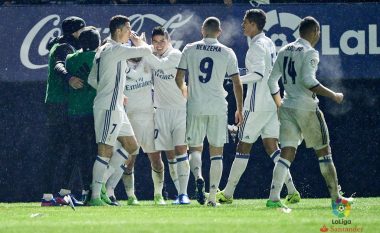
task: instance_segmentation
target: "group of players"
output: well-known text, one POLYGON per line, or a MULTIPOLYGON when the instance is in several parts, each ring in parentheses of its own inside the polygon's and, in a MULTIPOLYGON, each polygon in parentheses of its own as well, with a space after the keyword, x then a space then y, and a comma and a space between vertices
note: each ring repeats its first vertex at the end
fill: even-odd
MULTIPOLYGON (((305 138, 306 146, 314 149, 319 160, 320 169, 330 193, 333 202, 343 198, 340 194, 336 171, 332 159, 327 126, 322 113, 319 109, 317 95, 327 96, 339 104, 343 101, 343 94, 334 92, 317 82, 316 75, 319 58, 318 52, 313 48, 319 40, 320 28, 318 21, 309 16, 301 20, 299 27, 300 39, 283 47, 277 54, 273 42, 262 32, 266 22, 266 13, 259 9, 246 10, 242 25, 244 35, 250 39, 245 61, 247 73, 240 77, 237 59, 233 50, 222 44, 217 39, 222 33, 220 20, 215 17, 209 17, 203 23, 201 30, 204 39, 186 45, 182 52, 172 47, 168 33, 163 27, 155 27, 152 32, 152 45, 148 45, 143 37, 131 31, 130 21, 126 16, 118 15, 111 18, 109 26, 111 36, 100 46, 100 36, 95 28, 78 26, 80 18, 70 17, 63 22, 62 27, 71 20, 75 26, 70 32, 81 41, 82 50, 68 56, 65 63, 57 62, 64 70, 71 92, 83 91, 84 87, 97 91, 93 103, 93 112, 97 149, 97 156, 92 168, 91 192, 83 191, 88 197, 87 204, 92 206, 119 205, 113 191, 122 177, 128 197, 128 205, 139 205, 134 192, 134 163, 140 147, 147 153, 151 163, 155 205, 166 205, 162 193, 164 178, 164 165, 161 158, 161 152, 165 152, 168 160, 170 174, 179 195, 173 204, 185 205, 190 203, 187 188, 191 169, 196 181, 197 202, 214 207, 221 203, 229 204, 233 202, 233 194, 241 176, 246 168, 253 143, 261 136, 265 150, 275 164, 269 199, 265 206, 273 208, 289 208, 280 201, 280 192, 285 182, 288 192, 286 203, 298 203, 301 198, 293 183, 289 168, 295 157, 297 147, 305 138), (228 141, 226 92, 222 86, 226 76, 232 80, 236 102, 235 123, 239 128, 239 139, 234 160, 225 189, 218 190, 223 168, 223 146, 228 141), (210 160, 209 193, 206 197, 201 158, 205 136, 209 143, 210 160), (278 82, 281 76, 285 91, 282 99, 278 82), (243 84, 247 84, 247 93, 243 104, 243 84), (81 71, 81 78, 75 77, 81 71), (184 80, 187 73, 187 86, 184 80)), ((68 189, 61 189, 58 196, 63 203, 75 200, 68 189)), ((53 205, 55 199, 50 195, 44 194, 42 205, 53 205)), ((52 48, 50 58, 55 54, 52 48)))

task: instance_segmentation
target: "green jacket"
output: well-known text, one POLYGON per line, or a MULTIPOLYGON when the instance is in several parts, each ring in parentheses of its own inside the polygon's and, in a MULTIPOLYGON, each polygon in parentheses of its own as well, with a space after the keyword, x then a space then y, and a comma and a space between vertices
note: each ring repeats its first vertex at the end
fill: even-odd
POLYGON ((66 61, 66 67, 69 73, 83 80, 84 84, 83 88, 79 89, 74 89, 71 87, 69 87, 68 98, 68 112, 69 116, 80 116, 93 114, 93 102, 96 95, 96 90, 87 83, 88 76, 92 67, 94 56, 95 58, 95 51, 81 52, 77 52, 68 55, 66 61))

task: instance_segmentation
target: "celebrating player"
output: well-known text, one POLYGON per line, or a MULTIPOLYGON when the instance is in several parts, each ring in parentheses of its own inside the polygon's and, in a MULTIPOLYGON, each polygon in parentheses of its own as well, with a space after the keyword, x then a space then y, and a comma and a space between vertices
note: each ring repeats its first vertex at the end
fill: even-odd
POLYGON ((188 97, 187 110, 187 126, 186 139, 189 145, 193 162, 198 169, 197 192, 197 199, 200 204, 205 204, 204 182, 201 172, 201 154, 203 145, 203 141, 206 135, 210 145, 210 158, 211 162, 210 173, 210 184, 208 206, 216 207, 216 192, 221 178, 223 166, 222 159, 223 149, 224 145, 227 141, 227 103, 225 98, 227 94, 223 87, 223 82, 226 74, 232 78, 237 105, 237 110, 235 114, 236 122, 239 125, 242 121, 242 86, 239 76, 236 56, 233 50, 220 43, 217 39, 221 33, 221 27, 219 19, 215 17, 209 17, 203 22, 202 29, 203 40, 186 45, 183 52, 176 76, 176 81, 184 96, 188 97), (184 78, 186 70, 189 72, 188 83, 188 91, 184 82, 184 78))
MULTIPOLYGON (((272 208, 287 208, 280 200, 280 193, 288 172, 290 166, 295 157, 296 150, 301 140, 305 139, 306 147, 314 149, 319 161, 320 170, 325 180, 333 203, 338 199, 345 199, 339 193, 337 174, 332 158, 328 129, 322 112, 319 108, 317 95, 321 95, 329 98, 339 104, 343 101, 343 94, 334 92, 321 84, 316 78, 316 73, 319 60, 319 54, 314 48, 320 37, 320 26, 317 20, 309 16, 301 20, 299 27, 300 38, 284 47, 280 50, 269 78, 268 84, 274 100, 279 110, 281 155, 274 168, 269 200, 267 201, 266 206, 272 208), (281 76, 285 91, 283 100, 281 99, 278 81, 281 76)), ((352 202, 352 198, 348 198, 347 201, 352 202)))
MULTIPOLYGON (((139 37, 131 36, 131 28, 129 19, 126 16, 118 15, 111 18, 109 26, 111 37, 103 46, 101 46, 95 57, 95 63, 90 74, 89 81, 90 85, 97 89, 97 94, 94 101, 94 114, 96 141, 98 144, 98 155, 93 167, 93 175, 91 201, 87 204, 97 206, 107 205, 100 197, 102 187, 104 184, 104 175, 109 163, 116 164, 122 164, 127 156, 134 153, 138 148, 134 133, 123 106, 125 97, 123 92, 125 87, 126 75, 128 68, 126 60, 132 58, 145 56, 151 54, 151 49, 139 37), (124 147, 120 149, 125 156, 112 156, 113 149, 117 139, 124 147), (135 45, 140 47, 128 47, 122 44, 128 42, 129 38, 133 41, 135 45), (109 159, 118 160, 114 163, 109 159)), ((122 169, 117 167, 115 169, 122 169)))
MULTIPOLYGON (((237 147, 235 159, 232 165, 227 185, 223 191, 218 192, 217 198, 220 203, 232 203, 235 189, 242 175, 246 168, 250 155, 252 144, 261 136, 265 150, 275 163, 279 160, 280 149, 278 148, 279 124, 276 106, 272 99, 267 82, 271 70, 276 56, 276 50, 274 45, 270 38, 266 37, 263 31, 266 21, 266 17, 265 12, 259 9, 246 10, 242 25, 244 31, 244 35, 251 38, 249 48, 246 55, 245 62, 248 73, 240 78, 242 83, 248 85, 246 98, 244 104, 244 123, 240 126, 239 137, 240 141, 237 147)), ((286 184, 288 192, 287 201, 291 203, 297 203, 300 199, 299 193, 295 188, 289 170, 286 175, 286 184)))
POLYGON ((173 204, 189 204, 190 202, 187 193, 187 189, 190 171, 190 169, 187 152, 187 145, 185 141, 186 127, 186 98, 182 96, 181 92, 176 85, 175 81, 176 69, 181 57, 181 52, 172 47, 168 32, 163 28, 159 26, 154 28, 152 32, 152 42, 154 49, 154 55, 150 55, 146 57, 146 61, 153 67, 154 87, 154 104, 156 108, 155 121, 155 149, 161 151, 165 151, 168 159, 170 175, 176 187, 178 193, 178 197, 173 204))

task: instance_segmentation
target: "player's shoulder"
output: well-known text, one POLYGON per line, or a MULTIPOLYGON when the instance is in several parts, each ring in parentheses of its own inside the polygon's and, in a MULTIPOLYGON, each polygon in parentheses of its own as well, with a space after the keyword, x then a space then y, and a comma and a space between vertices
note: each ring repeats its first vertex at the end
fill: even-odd
POLYGON ((179 56, 183 53, 181 51, 175 48, 171 48, 168 54, 169 55, 176 56, 180 55, 179 56))

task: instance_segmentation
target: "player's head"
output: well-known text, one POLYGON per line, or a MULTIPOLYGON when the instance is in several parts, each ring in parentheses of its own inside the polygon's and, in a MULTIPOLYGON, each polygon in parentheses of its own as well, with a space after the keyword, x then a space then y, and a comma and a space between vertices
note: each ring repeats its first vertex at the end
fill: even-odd
POLYGON ((299 33, 301 38, 308 40, 313 47, 316 45, 319 40, 320 36, 320 26, 318 21, 314 18, 310 16, 307 16, 301 20, 299 27, 299 33))
POLYGON ((165 53, 170 45, 170 36, 166 29, 161 26, 156 26, 158 27, 154 27, 152 31, 152 44, 158 55, 161 55, 165 53))
POLYGON ((111 18, 109 25, 111 36, 112 39, 118 42, 125 43, 127 43, 131 34, 131 28, 130 21, 127 16, 121 15, 116 15, 111 18))
POLYGON ((202 25, 202 34, 204 38, 208 38, 206 37, 212 38, 216 38, 220 35, 222 31, 221 28, 221 24, 220 20, 216 17, 209 17, 207 18, 206 18, 202 25))
POLYGON ((245 37, 246 36, 253 37, 258 34, 261 33, 266 23, 266 15, 264 11, 260 9, 251 9, 246 11, 245 16, 244 16, 242 25, 245 37))
POLYGON ((85 21, 81 18, 76 16, 72 16, 65 18, 62 22, 62 26, 61 24, 63 35, 72 35, 76 38, 78 38, 81 32, 86 25, 85 21))
POLYGON ((89 27, 85 27, 83 31, 80 33, 79 37, 79 41, 84 52, 85 51, 93 51, 97 49, 99 47, 101 39, 98 31, 95 27, 91 26, 87 26, 89 27))

